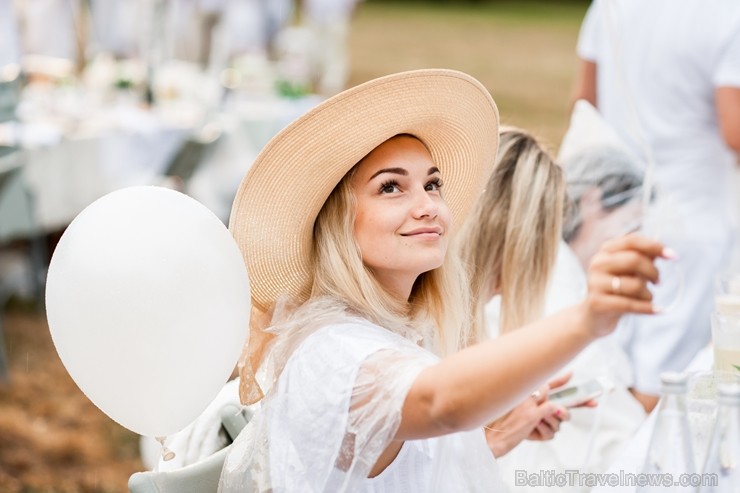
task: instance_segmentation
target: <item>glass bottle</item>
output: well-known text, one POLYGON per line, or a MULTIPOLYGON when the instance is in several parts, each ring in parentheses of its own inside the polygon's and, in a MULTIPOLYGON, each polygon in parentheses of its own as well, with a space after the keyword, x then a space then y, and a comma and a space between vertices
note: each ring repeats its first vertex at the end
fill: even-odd
MULTIPOLYGON (((646 485, 638 488, 638 493, 662 492, 671 491, 671 487, 677 485, 682 474, 690 474, 696 472, 692 447, 692 442, 687 414, 686 399, 688 384, 688 376, 682 373, 670 372, 661 373, 661 397, 645 462, 642 471, 643 475, 650 475, 646 485)), ((696 493, 696 487, 682 486, 681 493, 696 493)))
POLYGON ((701 493, 740 493, 740 383, 728 383, 718 386, 718 408, 717 417, 711 439, 702 477, 701 493))

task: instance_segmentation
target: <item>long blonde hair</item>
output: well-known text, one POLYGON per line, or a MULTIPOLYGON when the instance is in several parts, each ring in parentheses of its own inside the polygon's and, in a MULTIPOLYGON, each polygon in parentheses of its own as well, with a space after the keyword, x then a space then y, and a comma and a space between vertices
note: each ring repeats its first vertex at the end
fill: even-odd
POLYGON ((500 144, 494 170, 473 212, 466 221, 458 238, 458 246, 468 271, 472 293, 474 333, 479 340, 487 338, 483 309, 497 286, 501 296, 500 332, 504 333, 533 321, 542 314, 547 283, 556 257, 562 224, 565 182, 562 170, 534 137, 523 130, 511 127, 501 127, 500 132, 500 144))
POLYGON ((433 328, 432 340, 427 342, 430 348, 441 356, 456 351, 471 342, 469 333, 471 308, 465 274, 461 261, 454 249, 450 248, 441 267, 421 274, 415 282, 409 300, 399 299, 386 290, 377 280, 372 271, 364 265, 359 247, 354 236, 354 224, 356 212, 356 203, 350 183, 357 165, 339 183, 325 203, 316 220, 314 228, 314 252, 316 260, 311 298, 330 296, 340 299, 364 317, 377 324, 389 328, 404 325, 410 325, 423 328, 431 324, 433 328))

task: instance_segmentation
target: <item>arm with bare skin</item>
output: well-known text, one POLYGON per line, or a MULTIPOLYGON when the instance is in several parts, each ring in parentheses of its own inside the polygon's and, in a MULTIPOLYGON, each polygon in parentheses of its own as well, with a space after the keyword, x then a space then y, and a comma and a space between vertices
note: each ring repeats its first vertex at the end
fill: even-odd
POLYGON ((629 235, 606 242, 594 257, 588 271, 589 291, 586 299, 580 303, 494 340, 472 346, 447 357, 422 371, 414 381, 404 401, 401 423, 391 444, 376 465, 375 473, 391 463, 403 440, 428 438, 481 427, 490 422, 491 418, 507 411, 593 341, 612 332, 622 313, 655 314, 647 284, 658 282, 658 272, 654 265, 655 257, 671 258, 672 253, 656 241, 637 235, 629 235), (618 294, 611 289, 613 276, 619 276, 622 288, 618 294))

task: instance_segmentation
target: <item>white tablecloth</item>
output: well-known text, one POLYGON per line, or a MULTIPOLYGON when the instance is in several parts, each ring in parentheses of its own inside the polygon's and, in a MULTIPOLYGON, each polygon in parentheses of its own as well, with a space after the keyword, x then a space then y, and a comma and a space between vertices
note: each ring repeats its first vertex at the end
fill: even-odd
MULTIPOLYGON (((119 108, 112 124, 109 118, 101 119, 101 130, 96 132, 95 125, 83 119, 85 130, 84 135, 52 136, 48 125, 26 125, 13 133, 21 135, 22 157, 25 183, 32 195, 35 224, 43 233, 62 229, 89 204, 108 193, 121 188, 138 185, 163 185, 163 172, 182 144, 195 129, 166 123, 173 118, 159 119, 156 114, 148 114, 140 110, 119 108)), ((219 127, 222 133, 207 161, 200 165, 185 191, 210 209, 226 223, 233 198, 243 177, 259 151, 278 131, 318 102, 317 96, 293 100, 277 99, 238 102, 209 117, 209 121, 219 127)), ((22 216, 16 205, 7 206, 0 197, 0 241, 27 234, 27 225, 14 220, 22 216)))

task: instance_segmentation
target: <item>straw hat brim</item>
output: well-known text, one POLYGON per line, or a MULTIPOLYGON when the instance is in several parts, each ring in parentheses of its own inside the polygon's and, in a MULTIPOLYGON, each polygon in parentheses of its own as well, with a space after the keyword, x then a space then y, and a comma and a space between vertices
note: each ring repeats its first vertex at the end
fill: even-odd
POLYGON ((490 94, 477 80, 461 72, 439 69, 428 69, 400 73, 373 80, 347 90, 321 103, 286 127, 271 140, 260 153, 240 185, 233 204, 229 227, 241 250, 249 272, 253 308, 269 311, 280 296, 287 295, 294 301, 303 302, 309 297, 313 278, 313 230, 316 217, 331 192, 349 170, 373 149, 391 137, 402 133, 414 135, 426 145, 445 182, 445 198, 452 212, 454 224, 460 224, 480 194, 494 164, 498 143, 498 111, 490 94))

